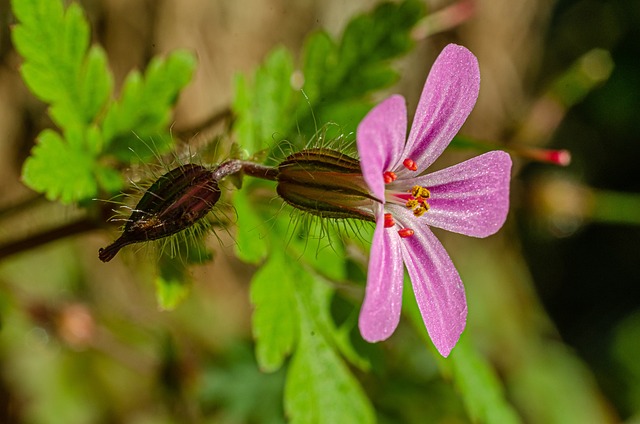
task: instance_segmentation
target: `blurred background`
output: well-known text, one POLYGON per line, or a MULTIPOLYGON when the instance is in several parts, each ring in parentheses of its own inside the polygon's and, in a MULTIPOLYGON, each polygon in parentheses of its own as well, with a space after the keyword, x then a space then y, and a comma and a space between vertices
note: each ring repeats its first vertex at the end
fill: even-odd
MULTIPOLYGON (((441 48, 451 41, 467 46, 479 59, 482 77, 480 99, 461 133, 509 149, 514 160, 511 214, 501 233, 481 241, 438 232, 465 281, 469 300, 468 336, 494 367, 504 385, 505 395, 525 423, 640 422, 640 182, 637 161, 640 150, 640 0, 485 0, 456 2, 431 0, 426 3, 434 19, 416 33, 417 47, 396 65, 403 77, 390 92, 402 93, 414 110, 428 69, 441 48), (569 149, 573 161, 566 167, 531 161, 532 148, 569 149)), ((96 229, 77 220, 83 212, 47 202, 20 183, 21 167, 40 131, 51 125, 44 105, 28 93, 18 74, 20 59, 10 44, 10 25, 15 22, 7 0, 0 0, 0 352, 0 423, 54 423, 283 422, 282 395, 284 373, 262 374, 253 360, 248 283, 255 269, 234 259, 231 236, 211 237, 215 262, 193 268, 193 292, 174 312, 158 310, 153 283, 153 251, 133 248, 106 266, 97 259, 97 251, 116 236, 114 228, 96 229), (38 233, 58 228, 48 239, 19 243, 38 233)), ((118 86, 132 68, 143 68, 152 56, 182 47, 196 52, 199 62, 194 80, 183 92, 176 111, 174 130, 187 132, 230 107, 235 72, 250 73, 272 48, 282 44, 297 53, 308 33, 320 27, 337 36, 351 16, 376 6, 374 1, 248 0, 81 0, 93 27, 94 41, 104 45, 118 86)), ((439 375, 434 361, 405 324, 383 348, 391 371, 364 379, 363 386, 376 405, 381 422, 469 422, 454 388, 439 375)), ((456 160, 457 151, 445 156, 441 164, 456 160)))

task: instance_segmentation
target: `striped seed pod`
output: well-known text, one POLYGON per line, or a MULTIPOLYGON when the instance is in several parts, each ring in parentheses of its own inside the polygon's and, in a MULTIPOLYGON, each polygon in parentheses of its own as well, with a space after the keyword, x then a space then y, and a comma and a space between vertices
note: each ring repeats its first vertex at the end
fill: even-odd
POLYGON ((363 178, 359 160, 333 150, 324 148, 314 148, 300 151, 289 156, 278 165, 277 193, 285 202, 297 209, 325 218, 352 218, 374 222, 373 205, 376 200, 370 192, 363 178))
POLYGON ((195 164, 188 164, 176 168, 159 177, 147 190, 136 206, 124 227, 122 235, 114 242, 105 248, 99 249, 99 259, 105 262, 110 261, 118 252, 124 246, 135 243, 159 239, 172 235, 192 226, 209 212, 220 198, 221 193, 218 186, 219 176, 217 172, 195 164))

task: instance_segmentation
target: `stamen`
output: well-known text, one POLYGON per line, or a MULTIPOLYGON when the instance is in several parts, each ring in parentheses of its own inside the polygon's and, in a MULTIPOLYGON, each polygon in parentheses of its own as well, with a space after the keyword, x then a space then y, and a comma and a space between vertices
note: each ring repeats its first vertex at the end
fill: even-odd
POLYGON ((393 227, 395 224, 392 214, 389 213, 385 213, 384 216, 384 227, 387 228, 393 227))
POLYGON ((401 238, 406 238, 410 237, 414 235, 414 230, 413 230, 409 228, 404 228, 398 231, 398 233, 401 238))
POLYGON ((396 180, 397 178, 396 174, 395 173, 390 171, 387 171, 383 173, 383 178, 385 183, 388 184, 396 180))
POLYGON ((422 216, 426 211, 427 213, 428 208, 424 206, 423 206, 416 208, 413 210, 414 216, 418 217, 422 216))
POLYGON ((403 162, 404 167, 412 171, 416 171, 417 169, 417 164, 412 159, 408 158, 406 158, 403 162))
POLYGON ((414 209, 415 208, 419 205, 419 201, 415 199, 410 199, 406 202, 405 206, 410 209, 414 209))
POLYGON ((413 188, 409 191, 412 195, 412 196, 417 198, 419 197, 426 198, 430 198, 430 191, 426 188, 422 186, 416 185, 412 187, 413 188))
POLYGON ((427 203, 427 199, 430 198, 430 191, 426 188, 419 185, 415 185, 407 192, 409 197, 405 203, 405 206, 409 209, 413 210, 414 216, 419 217, 421 216, 430 209, 430 205, 427 203))

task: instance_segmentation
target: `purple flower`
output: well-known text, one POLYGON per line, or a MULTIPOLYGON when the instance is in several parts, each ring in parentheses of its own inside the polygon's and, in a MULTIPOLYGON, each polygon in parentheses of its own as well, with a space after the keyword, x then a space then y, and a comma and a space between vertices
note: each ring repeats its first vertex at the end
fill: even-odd
POLYGON ((465 328, 467 308, 463 284, 448 254, 428 227, 432 226, 475 237, 485 237, 497 232, 504 223, 508 211, 511 159, 505 152, 493 151, 439 171, 422 175, 444 150, 462 126, 472 109, 478 96, 480 79, 477 58, 464 47, 450 44, 439 55, 426 81, 408 138, 406 139, 407 118, 404 97, 397 95, 391 96, 372 110, 358 126, 357 143, 364 179, 372 193, 380 202, 375 207, 376 227, 372 245, 365 298, 359 317, 359 328, 364 339, 371 342, 385 340, 393 333, 400 319, 404 266, 407 270, 426 328, 437 350, 446 358, 465 328))

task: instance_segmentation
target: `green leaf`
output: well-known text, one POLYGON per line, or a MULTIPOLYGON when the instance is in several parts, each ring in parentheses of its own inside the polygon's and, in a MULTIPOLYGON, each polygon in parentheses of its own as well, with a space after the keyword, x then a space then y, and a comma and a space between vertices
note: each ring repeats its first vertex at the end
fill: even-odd
POLYGON ((326 313, 326 306, 322 300, 330 292, 306 273, 296 282, 297 306, 299 313, 299 340, 296 351, 288 372, 285 390, 285 410, 293 423, 370 423, 375 422, 374 410, 362 388, 327 340, 322 317, 318 322, 319 317, 326 313))
POLYGON ((424 7, 421 2, 409 0, 398 3, 382 3, 371 12, 359 16, 350 21, 341 38, 335 42, 326 32, 319 32, 310 36, 305 43, 303 55, 304 92, 308 95, 309 103, 301 102, 297 105, 296 126, 303 134, 314 134, 318 126, 328 122, 336 122, 345 134, 353 132, 360 121, 373 105, 369 97, 372 92, 391 86, 398 78, 398 74, 392 67, 390 61, 408 52, 414 44, 411 35, 411 30, 424 14, 424 7))
POLYGON ((112 74, 108 69, 107 57, 103 49, 98 46, 93 46, 89 51, 80 73, 79 78, 79 89, 83 94, 81 101, 87 116, 91 118, 98 116, 106 104, 110 97, 113 90, 114 83, 112 74))
POLYGON ((100 187, 103 188, 106 193, 116 193, 120 191, 124 188, 124 182, 120 172, 110 167, 98 164, 95 169, 95 177, 100 187))
POLYGON ((338 100, 361 96, 369 92, 383 88, 394 82, 397 74, 389 65, 388 61, 408 52, 414 44, 411 37, 411 30, 424 14, 424 7, 421 2, 410 0, 399 3, 382 3, 371 12, 352 19, 345 30, 339 44, 334 46, 333 53, 329 50, 327 42, 317 39, 307 44, 305 71, 305 85, 320 86, 323 96, 338 100), (319 70, 318 56, 325 54, 329 59, 324 60, 325 70, 319 70), (307 75, 312 66, 316 70, 307 75))
MULTIPOLYGON (((346 276, 344 244, 340 235, 332 225, 336 225, 316 217, 298 217, 303 224, 296 227, 294 236, 286 237, 287 241, 286 247, 292 257, 309 265, 320 274, 327 278, 338 281, 344 280, 346 276)), ((288 232, 292 231, 290 222, 292 218, 285 214, 281 214, 276 220, 272 231, 281 233, 285 237, 288 232)))
MULTIPOLYGON (((367 370, 371 367, 368 360, 359 355, 351 343, 349 333, 355 322, 348 322, 342 327, 338 329, 331 315, 331 300, 334 294, 334 289, 324 280, 313 271, 300 268, 301 276, 298 280, 296 294, 313 320, 315 325, 329 343, 337 349, 350 362, 362 370, 367 370)), ((344 253, 338 257, 336 252, 331 252, 334 256, 331 262, 336 265, 331 265, 324 261, 310 263, 315 270, 322 271, 325 275, 332 272, 327 270, 327 266, 337 266, 340 274, 343 279, 346 273, 344 261, 344 253)), ((289 259, 295 263, 297 256, 289 259)))
POLYGON ((433 346, 425 327, 408 278, 405 278, 403 294, 403 310, 409 317, 412 323, 428 345, 439 363, 442 373, 453 378, 454 383, 461 394, 467 413, 473 422, 480 422, 490 424, 500 424, 521 423, 520 418, 505 397, 503 386, 492 366, 473 345, 469 340, 467 332, 463 333, 460 339, 447 359, 442 358, 433 346))
POLYGON ((163 310, 173 310, 186 298, 190 291, 191 285, 190 265, 199 264, 212 260, 213 256, 208 250, 204 241, 204 234, 196 231, 191 233, 185 232, 176 234, 173 238, 168 239, 162 247, 158 264, 159 273, 155 280, 156 286, 156 297, 159 307, 163 310))
POLYGON ((149 65, 144 76, 135 71, 129 74, 124 83, 120 99, 109 106, 103 124, 103 133, 107 148, 107 152, 113 154, 124 161, 129 161, 132 157, 147 158, 158 152, 163 152, 172 145, 172 141, 166 130, 171 118, 171 112, 180 91, 190 80, 196 65, 195 57, 190 53, 178 50, 165 59, 155 57, 149 65), (139 148, 141 143, 150 143, 152 147, 139 148))
POLYGON ((113 87, 113 78, 107 66, 106 55, 102 49, 95 47, 88 51, 90 36, 89 26, 79 5, 73 3, 65 10, 60 0, 14 0, 13 10, 19 21, 12 34, 15 46, 25 59, 21 71, 25 83, 36 96, 50 104, 49 113, 54 122, 63 129, 64 137, 52 131, 44 131, 23 168, 23 178, 26 184, 38 191, 45 193, 50 200, 59 199, 65 203, 75 202, 96 196, 99 184, 109 192, 122 186, 121 178, 116 176, 105 166, 96 162, 104 142, 95 122, 108 101, 113 87))
MULTIPOLYGON (((234 193, 233 202, 237 214, 236 237, 235 252, 237 257, 246 262, 256 264, 260 262, 266 257, 268 252, 267 235, 270 227, 265 222, 256 209, 255 202, 250 198, 255 186, 256 187, 267 185, 263 182, 248 181, 243 190, 239 190, 234 193)), ((272 190, 271 184, 268 189, 272 190)))
POLYGON ((170 259, 163 257, 160 261, 159 274, 156 278, 156 297, 159 307, 163 310, 174 310, 186 297, 190 290, 190 282, 188 276, 188 272, 184 264, 179 261, 170 259))
POLYGON ((280 368, 287 355, 292 351, 298 331, 298 317, 294 296, 296 283, 299 276, 294 268, 289 267, 282 254, 274 252, 269 258, 265 264, 253 277, 250 290, 251 301, 255 307, 252 319, 252 325, 256 346, 256 353, 258 364, 263 371, 274 371, 280 368))
POLYGON ((520 423, 521 421, 514 409, 505 399, 504 389, 495 371, 486 359, 474 347, 465 332, 449 357, 449 364, 455 384, 461 395, 468 413, 472 420, 489 424, 501 424, 520 423))
POLYGON ((273 51, 256 71, 251 82, 247 81, 243 76, 236 77, 235 98, 232 106, 237 118, 235 125, 235 130, 240 143, 251 154, 272 146, 285 137, 293 124, 292 116, 293 94, 293 89, 291 85, 291 77, 293 73, 293 57, 285 48, 281 47, 273 51))
POLYGON ((45 130, 38 136, 38 142, 32 151, 31 155, 25 162, 23 170, 23 179, 26 184, 37 191, 45 193, 49 200, 60 199, 64 204, 93 197, 97 194, 97 184, 94 177, 95 158, 92 153, 86 150, 80 142, 72 143, 67 143, 59 134, 52 130, 45 130))
POLYGON ((324 95, 323 89, 326 84, 325 81, 328 77, 325 71, 336 67, 338 59, 337 56, 337 45, 325 31, 318 31, 307 38, 304 48, 303 68, 303 72, 305 80, 304 85, 304 90, 311 103, 314 104, 324 95))
POLYGON ((65 128, 81 129, 83 124, 91 122, 94 117, 95 108, 87 109, 84 100, 84 93, 79 79, 83 66, 90 38, 89 26, 79 5, 73 3, 64 11, 59 0, 16 0, 12 2, 14 11, 20 22, 12 33, 14 44, 24 60, 21 70, 22 77, 31 91, 42 100, 51 104, 57 110, 53 117, 64 118, 55 122, 65 128))

